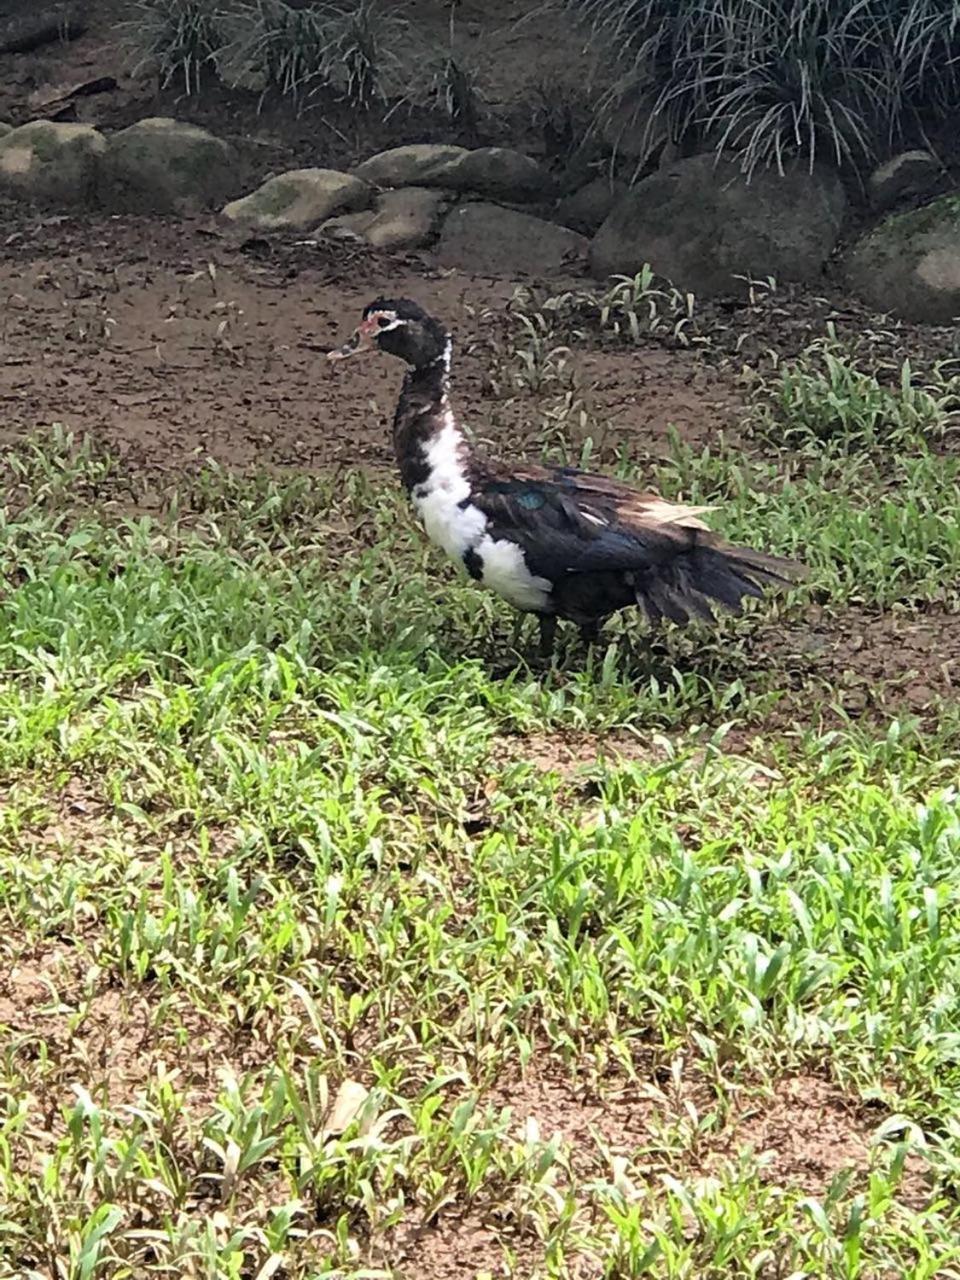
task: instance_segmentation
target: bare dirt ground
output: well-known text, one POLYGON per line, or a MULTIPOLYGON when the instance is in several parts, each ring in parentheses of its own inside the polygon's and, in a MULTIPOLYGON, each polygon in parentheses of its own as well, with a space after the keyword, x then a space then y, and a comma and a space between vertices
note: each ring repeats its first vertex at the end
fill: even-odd
MULTIPOLYGON (((446 319, 459 338, 457 394, 465 416, 479 436, 497 435, 497 402, 487 394, 489 344, 517 282, 439 273, 424 258, 385 258, 342 246, 252 239, 213 225, 165 223, 146 219, 28 219, 9 210, 7 224, 15 223, 0 254, 0 295, 4 300, 0 364, 0 392, 5 432, 27 429, 55 420, 91 433, 130 460, 148 467, 176 468, 207 454, 232 466, 295 465, 316 468, 342 462, 389 463, 388 431, 401 370, 387 361, 330 370, 322 354, 351 331, 364 305, 377 295, 411 296, 446 319)), ((671 423, 696 440, 733 421, 738 395, 715 371, 683 352, 670 355, 654 347, 638 354, 592 353, 582 361, 597 407, 605 413, 610 441, 621 438, 654 448, 671 423)), ((522 435, 525 424, 515 413, 505 428, 522 435)))

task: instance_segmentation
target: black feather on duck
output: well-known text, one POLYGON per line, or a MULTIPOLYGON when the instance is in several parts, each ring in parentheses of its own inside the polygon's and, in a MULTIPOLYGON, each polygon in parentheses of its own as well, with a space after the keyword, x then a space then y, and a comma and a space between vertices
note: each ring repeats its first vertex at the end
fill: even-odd
POLYGON ((622 608, 638 605, 654 625, 666 618, 682 624, 696 618, 713 621, 715 605, 739 613, 744 597, 760 597, 767 586, 789 584, 803 575, 803 569, 794 562, 725 543, 699 519, 706 509, 673 503, 615 480, 568 467, 508 466, 482 458, 470 448, 456 421, 448 397, 452 341, 444 326, 409 299, 377 299, 365 308, 361 324, 349 341, 328 356, 338 360, 375 347, 403 359, 408 365, 394 419, 393 440, 401 477, 430 539, 463 565, 473 578, 491 588, 518 609, 539 615, 543 650, 552 650, 557 618, 573 621, 592 640, 600 623, 622 608))

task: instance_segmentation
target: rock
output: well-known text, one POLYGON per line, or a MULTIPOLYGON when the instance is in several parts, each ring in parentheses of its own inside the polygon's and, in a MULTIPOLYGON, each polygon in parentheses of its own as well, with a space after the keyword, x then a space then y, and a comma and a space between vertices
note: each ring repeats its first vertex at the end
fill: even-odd
POLYGON ((667 139, 663 144, 658 160, 659 169, 667 169, 681 159, 684 158, 680 144, 674 141, 667 139))
POLYGON ((323 233, 340 238, 359 239, 375 247, 387 249, 412 249, 422 247, 433 238, 441 210, 448 199, 442 191, 422 188, 401 188, 382 192, 377 198, 375 210, 342 215, 329 220, 321 228, 323 233))
POLYGON ((901 153, 880 166, 870 175, 868 186, 871 203, 874 209, 880 211, 889 209, 902 199, 928 193, 936 187, 943 172, 942 166, 930 152, 923 150, 914 150, 901 153))
POLYGON ((86 5, 79 3, 55 3, 36 7, 31 5, 29 11, 0 20, 0 53, 30 53, 46 44, 74 39, 84 34, 87 28, 86 5))
POLYGON ((345 214, 328 220, 321 225, 320 232, 324 235, 337 239, 351 240, 365 242, 365 234, 366 230, 376 216, 372 210, 345 214))
POLYGON ((411 187, 383 193, 378 199, 376 215, 365 231, 365 238, 373 245, 384 248, 419 248, 429 242, 435 234, 441 211, 448 200, 442 191, 411 187))
POLYGON ((118 86, 116 77, 109 75, 102 75, 77 81, 71 84, 61 85, 53 87, 48 85, 33 91, 27 98, 26 106, 32 113, 45 112, 47 118, 59 121, 74 118, 75 104, 75 100, 115 91, 118 86))
POLYGON ((93 126, 40 120, 9 130, 0 140, 0 190, 33 202, 63 206, 92 204, 98 199, 101 185, 103 160, 107 149, 107 140, 93 126))
POLYGON ((13 125, 4 121, 0 121, 0 138, 4 137, 14 129, 13 125))
POLYGON ((615 203, 627 193, 628 187, 624 182, 608 177, 599 177, 591 180, 574 193, 561 200, 557 207, 556 216, 559 222, 578 231, 592 235, 606 219, 615 203))
POLYGON ((203 128, 170 118, 149 118, 140 121, 112 136, 105 164, 106 200, 110 208, 121 211, 170 213, 220 205, 236 180, 236 158, 230 146, 203 128))
POLYGON ((909 320, 932 323, 950 323, 960 316, 960 195, 944 196, 919 209, 888 217, 854 246, 845 264, 845 274, 850 287, 877 310, 893 313, 909 320))
POLYGON ((401 188, 383 192, 377 197, 375 210, 342 215, 325 222, 321 229, 325 234, 341 238, 360 239, 375 247, 389 249, 412 249, 422 247, 433 238, 441 210, 447 200, 443 192, 421 188, 401 188))
POLYGON ((521 153, 507 148, 483 147, 471 151, 446 165, 430 178, 421 182, 426 186, 437 186, 463 193, 475 193, 497 199, 516 202, 550 199, 555 191, 555 184, 551 175, 540 163, 521 153))
POLYGON ((780 281, 816 281, 837 241, 846 209, 846 199, 840 179, 833 171, 817 171, 812 175, 801 165, 792 166, 782 178, 775 170, 757 170, 748 184, 734 162, 717 162, 712 155, 700 155, 679 161, 643 180, 616 204, 592 241, 590 264, 595 275, 636 274, 645 263, 683 289, 705 297, 738 291, 737 275, 773 276, 780 281))
POLYGON ((522 274, 547 275, 562 273, 572 261, 585 257, 589 244, 586 238, 571 230, 521 212, 484 202, 458 205, 443 222, 438 249, 438 257, 442 265, 481 274, 508 275, 522 274))
POLYGON ((314 228, 340 211, 351 212, 363 209, 369 204, 372 194, 371 188, 360 179, 335 170, 311 168, 289 171, 268 179, 261 187, 249 195, 226 205, 222 213, 231 220, 263 230, 278 229, 308 230, 314 228))
POLYGON ((442 188, 462 193, 469 192, 517 202, 549 198, 554 192, 554 180, 544 167, 526 155, 506 148, 484 147, 471 150, 456 146, 412 145, 392 149, 370 158, 351 172, 370 184, 382 187, 416 186, 442 188))
POLYGON ((634 161, 647 159, 666 143, 669 136, 666 115, 654 113, 654 98, 640 93, 627 93, 620 102, 604 113, 600 124, 602 137, 609 149, 617 155, 634 161))
POLYGON ((385 187, 399 187, 415 185, 426 185, 428 180, 451 163, 468 154, 467 149, 459 146, 426 144, 412 144, 391 149, 374 155, 351 171, 354 176, 374 186, 385 187))

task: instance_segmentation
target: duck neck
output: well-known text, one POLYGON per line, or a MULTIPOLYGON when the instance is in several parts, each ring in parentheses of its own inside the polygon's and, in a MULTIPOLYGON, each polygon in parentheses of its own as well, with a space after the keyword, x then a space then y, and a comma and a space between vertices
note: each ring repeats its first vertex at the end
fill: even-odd
POLYGON ((444 487, 466 487, 466 471, 470 456, 469 445, 457 423, 449 398, 450 345, 449 339, 443 353, 430 364, 410 369, 405 376, 394 419, 394 449, 404 487, 416 496, 417 491, 440 484, 444 487))

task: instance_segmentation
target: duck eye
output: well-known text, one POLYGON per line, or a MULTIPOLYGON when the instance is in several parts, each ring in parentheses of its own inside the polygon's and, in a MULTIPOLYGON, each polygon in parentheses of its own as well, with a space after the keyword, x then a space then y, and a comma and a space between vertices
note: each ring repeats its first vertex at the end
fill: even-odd
POLYGON ((377 323, 379 328, 382 329, 388 327, 392 322, 390 318, 382 314, 378 319, 377 323))

